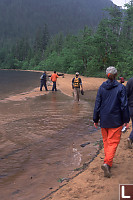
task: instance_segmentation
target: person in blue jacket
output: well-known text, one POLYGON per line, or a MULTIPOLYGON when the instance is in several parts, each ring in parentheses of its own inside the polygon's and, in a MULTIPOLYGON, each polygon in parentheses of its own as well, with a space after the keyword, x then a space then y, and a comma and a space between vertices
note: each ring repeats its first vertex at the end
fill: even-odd
POLYGON ((47 75, 45 70, 43 74, 40 78, 41 82, 40 89, 41 92, 42 90, 43 85, 44 86, 46 91, 48 91, 47 86, 47 82, 46 84, 47 80, 47 75))
POLYGON ((108 78, 107 82, 103 82, 101 86, 99 87, 95 103, 95 106, 93 116, 94 125, 96 128, 100 119, 100 124, 103 140, 105 157, 104 159, 104 163, 101 167, 104 172, 104 176, 110 178, 111 174, 110 170, 112 166, 114 156, 118 145, 120 141, 122 131, 122 127, 124 124, 127 128, 130 119, 127 99, 125 86, 120 83, 116 80, 117 73, 117 69, 115 67, 111 66, 106 69, 106 74, 108 78))

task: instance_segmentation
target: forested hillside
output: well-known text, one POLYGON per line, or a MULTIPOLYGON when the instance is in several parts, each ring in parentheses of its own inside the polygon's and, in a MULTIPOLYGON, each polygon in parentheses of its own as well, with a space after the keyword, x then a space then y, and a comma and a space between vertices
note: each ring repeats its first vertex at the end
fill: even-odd
MULTIPOLYGON (((76 31, 75 28, 76 33, 69 32, 65 34, 59 31, 57 34, 52 34, 49 30, 49 24, 45 23, 42 26, 40 21, 35 21, 35 23, 31 23, 32 31, 33 26, 38 23, 39 27, 34 27, 34 31, 32 32, 31 37, 29 37, 30 33, 28 28, 22 29, 24 34, 21 35, 17 34, 12 43, 8 42, 9 43, 0 46, 0 68, 13 69, 21 69, 50 70, 54 70, 59 71, 65 73, 74 73, 78 70, 82 75, 89 76, 101 77, 105 74, 105 70, 108 66, 112 65, 117 67, 119 76, 124 76, 124 78, 128 78, 133 76, 133 4, 133 0, 131 0, 129 4, 126 5, 126 9, 122 10, 118 7, 114 5, 105 9, 106 16, 100 20, 97 27, 87 25, 80 29, 76 31)), ((73 18, 71 18, 71 25, 75 23, 74 20, 74 12, 77 12, 77 10, 72 10, 73 18)), ((79 11, 81 0, 73 0, 73 5, 75 1, 80 3, 74 6, 79 6, 79 11)), ((43 3, 45 2, 40 0, 40 10, 43 9, 43 3)), ((24 0, 25 4, 30 6, 31 0, 26 1, 24 0)), ((65 28, 70 27, 64 23, 65 19, 61 18, 65 28)), ((38 8, 37 1, 33 0, 32 1, 34 5, 38 8)), ((6 40, 9 36, 7 31, 5 31, 6 38, 4 42, 9 40, 6 40)), ((19 6, 21 7, 22 0, 17 0, 19 6)), ((57 5, 61 0, 56 0, 53 5, 57 5)), ((66 13, 62 7, 61 11, 65 17, 66 13)), ((23 26, 27 27, 27 23, 22 20, 23 26)), ((81 9, 81 16, 86 12, 81 9)), ((30 21, 31 12, 29 13, 29 18, 26 19, 30 21)), ((49 2, 53 2, 53 0, 49 0, 47 5, 49 7, 49 2)), ((4 0, 3 2, 9 3, 9 0, 4 0)), ((14 32, 13 34, 10 30, 10 34, 14 37, 14 32)), ((11 0, 10 3, 15 2, 15 0, 11 0)), ((86 0, 82 0, 88 5, 86 0)), ((97 2, 102 2, 102 0, 98 0, 97 2)), ((71 5, 68 10, 72 9, 71 5)), ((56 19, 56 15, 52 17, 56 19)), ((38 13, 37 17, 42 12, 38 13)), ((17 28, 18 32, 21 29, 17 28)), ((66 1, 62 0, 62 2, 66 2, 66 1)), ((67 1, 67 3, 71 1, 67 0, 67 1)), ((96 0, 92 1, 96 3, 96 0)), ((25 10, 29 8, 27 6, 25 10)), ((14 11, 15 16, 16 11, 14 11)), ((80 18, 78 20, 80 23, 80 18)), ((16 21, 18 20, 16 17, 16 21)))
POLYGON ((102 9, 106 7, 110 7, 112 4, 111 0, 0 0, 0 41, 6 42, 7 39, 13 41, 23 36, 34 38, 36 32, 38 27, 42 27, 47 24, 50 34, 56 34, 60 32, 67 34, 68 33, 77 33, 78 29, 83 29, 85 25, 93 27, 96 27, 100 21, 104 16, 102 9))

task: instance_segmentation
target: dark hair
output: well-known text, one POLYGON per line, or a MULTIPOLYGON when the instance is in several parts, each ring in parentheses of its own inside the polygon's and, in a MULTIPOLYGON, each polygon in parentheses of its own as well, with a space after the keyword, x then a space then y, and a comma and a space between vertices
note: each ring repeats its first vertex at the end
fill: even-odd
POLYGON ((56 73, 56 71, 53 72, 56 73))

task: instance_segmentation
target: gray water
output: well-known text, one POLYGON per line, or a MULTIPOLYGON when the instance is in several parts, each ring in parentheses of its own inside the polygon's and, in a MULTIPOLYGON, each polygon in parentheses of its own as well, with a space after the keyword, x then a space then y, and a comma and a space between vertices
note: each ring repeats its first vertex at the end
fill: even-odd
POLYGON ((0 99, 4 99, 4 98, 9 96, 12 95, 23 92, 32 90, 35 86, 36 87, 40 85, 40 74, 42 73, 36 72, 21 71, 7 70, 0 70, 0 99))
MULTIPOLYGON (((1 199, 4 200, 12 199, 17 200, 21 199, 26 200, 32 199, 33 200, 43 199, 51 192, 56 190, 61 185, 70 178, 76 175, 78 169, 83 166, 84 163, 87 163, 95 156, 98 149, 97 140, 100 140, 100 133, 95 131, 92 120, 93 106, 94 102, 90 101, 86 101, 87 97, 79 103, 74 103, 73 98, 66 96, 59 91, 54 93, 50 92, 46 95, 42 95, 35 98, 30 98, 24 101, 2 101, 0 104, 0 189, 1 199), (81 145, 88 143, 83 147, 81 145)), ((31 72, 22 72, 11 71, 7 71, 7 76, 5 70, 2 74, 4 73, 10 81, 10 90, 5 94, 3 89, 6 82, 3 80, 4 86, 1 81, 1 99, 3 100, 12 94, 19 94, 21 85, 21 91, 25 92, 38 86, 40 74, 31 72), (17 81, 11 81, 11 77, 16 80, 17 81), (24 82, 19 83, 20 80, 24 80, 24 82), (18 79, 15 79, 17 74, 18 79)), ((92 94, 89 92, 88 96, 92 94)), ((1 70, 0 72, 0 78, 1 76, 1 70)))

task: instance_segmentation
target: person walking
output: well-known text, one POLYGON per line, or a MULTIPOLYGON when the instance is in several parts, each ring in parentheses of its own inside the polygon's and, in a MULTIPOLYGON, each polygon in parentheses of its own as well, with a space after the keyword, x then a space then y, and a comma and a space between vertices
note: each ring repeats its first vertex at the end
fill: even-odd
POLYGON ((111 174, 110 168, 111 169, 113 163, 113 159, 117 148, 120 141, 122 131, 122 127, 124 124, 127 128, 130 119, 126 92, 125 87, 125 86, 117 81, 116 82, 117 70, 115 67, 111 66, 106 69, 106 74, 108 78, 107 82, 103 82, 101 86, 99 87, 95 103, 94 111, 93 116, 94 125, 97 129, 99 119, 100 121, 100 125, 103 139, 104 149, 105 158, 104 159, 104 163, 101 167, 104 172, 104 176, 110 178, 111 174))
POLYGON ((120 81, 121 84, 125 82, 124 77, 119 77, 120 81))
POLYGON ((132 148, 133 138, 133 77, 129 79, 126 85, 127 94, 129 109, 130 116, 132 123, 132 130, 127 140, 128 144, 128 148, 132 149, 130 148, 132 148))
POLYGON ((46 91, 48 91, 46 81, 47 83, 47 75, 45 70, 43 74, 40 78, 41 82, 40 89, 41 92, 42 90, 43 85, 44 86, 46 91))
POLYGON ((52 91, 55 91, 53 90, 57 91, 56 84, 57 78, 59 77, 56 73, 56 72, 55 70, 51 77, 51 80, 53 83, 52 91))
POLYGON ((74 75, 76 75, 72 80, 72 87, 74 96, 74 100, 77 101, 79 101, 80 88, 81 86, 81 91, 83 91, 83 87, 81 78, 79 78, 79 72, 75 72, 77 73, 74 75))

